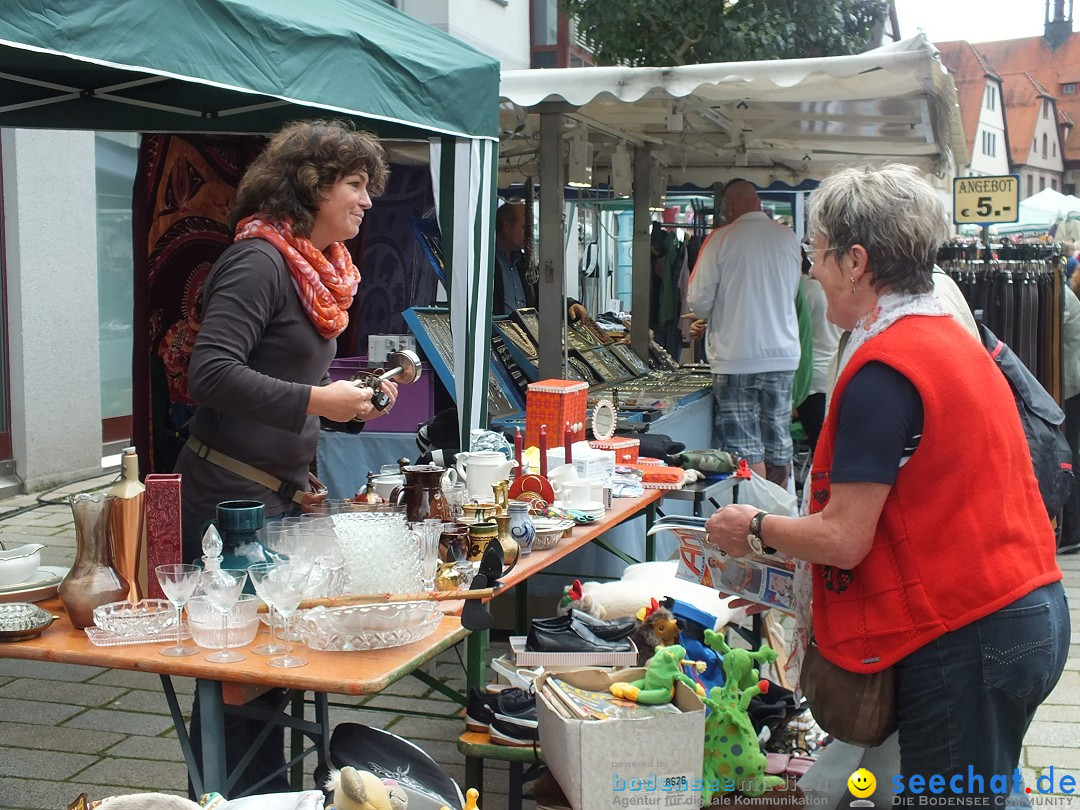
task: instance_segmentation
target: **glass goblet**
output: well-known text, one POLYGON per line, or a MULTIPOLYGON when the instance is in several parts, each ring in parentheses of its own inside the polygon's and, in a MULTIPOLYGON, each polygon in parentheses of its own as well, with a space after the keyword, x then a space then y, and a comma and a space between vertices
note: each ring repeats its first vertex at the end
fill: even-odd
POLYGON ((268 660, 267 665, 282 668, 291 668, 304 666, 308 663, 306 659, 292 655, 291 621, 302 599, 312 567, 310 564, 291 564, 287 562, 278 564, 275 569, 267 574, 266 580, 276 607, 284 619, 284 639, 286 646, 285 654, 268 660))
POLYGON ((272 588, 267 585, 269 573, 281 563, 270 562, 256 564, 248 567, 248 573, 257 595, 268 606, 268 615, 270 642, 251 647, 251 652, 258 655, 265 655, 274 656, 283 654, 288 651, 288 647, 277 643, 275 631, 275 617, 277 610, 273 601, 272 588))
POLYGON ((234 569, 218 569, 213 571, 205 571, 200 581, 207 598, 211 605, 221 613, 224 649, 206 656, 205 660, 215 663, 230 663, 244 660, 245 656, 229 649, 228 638, 229 613, 239 598, 247 579, 248 574, 246 570, 234 569))
POLYGON ((419 555, 421 566, 422 587, 426 592, 435 590, 435 575, 437 571, 439 560, 439 543, 442 532, 442 521, 438 519, 429 519, 411 525, 419 541, 419 555))
POLYGON ((201 567, 189 564, 167 564, 155 567, 155 572, 158 582, 166 596, 176 609, 176 645, 159 650, 160 654, 168 656, 187 656, 197 654, 200 650, 196 645, 183 645, 182 612, 184 605, 188 602, 199 582, 202 571, 201 567))

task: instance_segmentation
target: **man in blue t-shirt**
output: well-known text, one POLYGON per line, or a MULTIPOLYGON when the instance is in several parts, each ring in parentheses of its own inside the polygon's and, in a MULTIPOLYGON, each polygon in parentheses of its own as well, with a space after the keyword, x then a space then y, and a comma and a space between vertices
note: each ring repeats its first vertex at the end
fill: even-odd
MULTIPOLYGON (((495 256, 496 262, 493 295, 493 311, 495 315, 504 315, 515 309, 538 306, 538 280, 526 278, 526 268, 522 267, 523 250, 525 243, 525 205, 504 202, 497 210, 495 220, 495 256)), ((585 307, 572 298, 566 298, 569 321, 576 321, 586 313, 585 307)))

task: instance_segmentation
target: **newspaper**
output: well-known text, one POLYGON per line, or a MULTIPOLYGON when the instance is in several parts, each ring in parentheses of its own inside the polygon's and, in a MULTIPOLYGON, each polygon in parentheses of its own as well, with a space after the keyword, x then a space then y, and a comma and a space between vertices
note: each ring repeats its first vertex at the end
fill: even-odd
POLYGON ((670 530, 680 542, 677 577, 713 588, 721 592, 795 615, 794 598, 794 561, 781 555, 760 555, 752 554, 742 557, 730 557, 721 550, 706 544, 705 517, 667 516, 656 521, 647 534, 651 535, 670 530))

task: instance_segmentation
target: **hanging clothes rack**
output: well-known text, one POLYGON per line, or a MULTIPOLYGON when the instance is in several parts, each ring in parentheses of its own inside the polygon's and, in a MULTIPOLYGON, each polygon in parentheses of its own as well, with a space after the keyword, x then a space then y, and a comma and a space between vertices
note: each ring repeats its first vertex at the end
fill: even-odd
POLYGON ((1000 245, 947 244, 938 253, 938 264, 959 286, 973 314, 1010 347, 1055 398, 1060 402, 1062 369, 1061 340, 1064 278, 1060 246, 1049 244, 1012 244, 1007 242, 1000 245))

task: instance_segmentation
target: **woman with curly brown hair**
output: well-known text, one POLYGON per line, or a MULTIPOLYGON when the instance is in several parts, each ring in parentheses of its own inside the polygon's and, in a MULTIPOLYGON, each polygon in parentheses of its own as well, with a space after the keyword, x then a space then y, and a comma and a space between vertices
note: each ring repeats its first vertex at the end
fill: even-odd
MULTIPOLYGON (((263 501, 267 518, 295 514, 321 498, 309 492, 309 466, 315 454, 321 418, 339 423, 376 418, 393 407, 397 392, 393 383, 384 384, 391 403, 381 412, 372 405, 372 390, 347 381, 329 382, 328 368, 336 352, 336 338, 345 328, 360 276, 343 242, 356 236, 373 196, 384 190, 389 170, 378 139, 343 122, 318 120, 291 123, 275 136, 242 176, 230 221, 236 237, 215 264, 205 283, 203 317, 189 366, 189 392, 199 406, 189 425, 191 439, 181 452, 174 470, 182 474, 183 558, 188 563, 200 556, 201 531, 222 500, 263 501), (233 469, 221 465, 223 456, 233 469)), ((230 791, 234 797, 260 784, 262 792, 289 788, 282 777, 270 777, 283 764, 283 732, 277 727, 230 791)), ((260 724, 238 717, 226 716, 227 767, 231 772, 256 738, 260 724)), ((225 548, 227 568, 249 565, 241 549, 225 548)), ((192 743, 200 748, 198 702, 192 712, 192 743)))
MULTIPOLYGON (((328 367, 335 355, 337 337, 345 328, 360 276, 342 242, 356 236, 373 195, 383 191, 389 173, 383 150, 375 137, 337 121, 306 121, 288 124, 250 165, 240 183, 230 220, 236 240, 219 258, 205 283, 203 317, 189 367, 189 391, 199 406, 189 426, 192 439, 180 454, 175 470, 183 474, 184 557, 187 562, 200 556, 200 528, 213 516, 218 501, 247 498, 265 503, 268 517, 298 512, 308 486, 308 467, 315 453, 321 417, 334 422, 374 419, 384 413, 371 406, 372 391, 345 381, 329 382, 328 367), (279 492, 213 462, 219 453, 285 483, 279 492)), ((397 389, 390 383, 385 387, 393 405, 397 389)))

